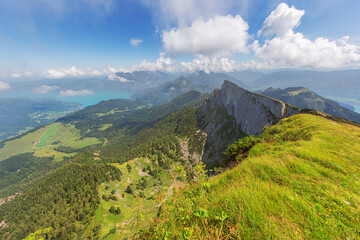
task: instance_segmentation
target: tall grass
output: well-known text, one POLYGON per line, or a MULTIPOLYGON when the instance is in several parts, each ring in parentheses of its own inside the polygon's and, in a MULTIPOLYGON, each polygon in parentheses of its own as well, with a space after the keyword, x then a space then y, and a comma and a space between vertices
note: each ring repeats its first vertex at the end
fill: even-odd
POLYGON ((266 129, 259 143, 252 147, 247 156, 235 168, 210 179, 205 183, 201 183, 188 186, 174 194, 162 208, 155 225, 143 232, 142 238, 153 239, 360 239, 360 128, 344 123, 332 121, 321 117, 307 114, 301 114, 283 120, 277 125, 266 129))

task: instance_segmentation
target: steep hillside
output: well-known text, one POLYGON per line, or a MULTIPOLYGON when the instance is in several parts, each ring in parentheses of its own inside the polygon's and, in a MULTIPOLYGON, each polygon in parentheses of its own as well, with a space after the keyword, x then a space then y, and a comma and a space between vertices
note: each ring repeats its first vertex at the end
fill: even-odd
POLYGON ((259 138, 245 138, 230 147, 227 153, 229 157, 237 159, 239 163, 236 167, 208 180, 178 190, 162 207, 155 225, 142 234, 142 239, 159 239, 163 238, 174 239, 356 239, 360 238, 359 225, 360 213, 359 209, 360 201, 360 130, 359 125, 355 126, 307 114, 301 114, 281 120, 277 125, 267 129, 259 138))
POLYGON ((299 110, 289 105, 277 100, 254 93, 248 91, 226 80, 220 89, 215 89, 209 98, 200 108, 198 112, 199 126, 207 134, 207 140, 204 154, 202 158, 203 162, 210 167, 218 164, 222 159, 222 153, 227 147, 239 138, 248 135, 259 135, 264 127, 268 125, 273 125, 283 118, 291 116, 300 112, 299 110))
POLYGON ((328 99, 322 97, 306 88, 298 87, 291 87, 293 88, 279 89, 270 88, 260 92, 262 94, 282 101, 297 107, 304 109, 312 109, 343 118, 360 123, 360 114, 359 114, 341 106, 335 102, 328 99))

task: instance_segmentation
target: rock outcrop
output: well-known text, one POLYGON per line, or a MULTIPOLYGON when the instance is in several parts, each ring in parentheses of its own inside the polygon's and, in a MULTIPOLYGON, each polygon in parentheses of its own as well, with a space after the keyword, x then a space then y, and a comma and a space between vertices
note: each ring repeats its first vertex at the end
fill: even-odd
POLYGON ((225 81, 220 89, 215 89, 207 101, 205 101, 198 111, 198 119, 200 127, 207 135, 207 141, 202 160, 210 167, 221 162, 222 157, 221 153, 231 144, 241 137, 249 135, 260 135, 264 126, 276 124, 281 119, 300 113, 300 110, 282 102, 262 95, 250 92, 229 81, 225 81))

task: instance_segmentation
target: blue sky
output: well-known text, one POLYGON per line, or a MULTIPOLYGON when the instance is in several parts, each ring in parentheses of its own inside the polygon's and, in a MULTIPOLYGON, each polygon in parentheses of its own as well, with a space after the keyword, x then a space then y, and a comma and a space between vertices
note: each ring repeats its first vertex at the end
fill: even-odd
POLYGON ((360 14, 360 0, 291 0, 287 1, 267 0, 77 0, 0 0, 0 80, 31 78, 58 78, 68 76, 97 76, 108 75, 118 71, 147 70, 176 71, 229 71, 247 69, 297 68, 314 69, 330 69, 359 68, 360 64, 360 14))

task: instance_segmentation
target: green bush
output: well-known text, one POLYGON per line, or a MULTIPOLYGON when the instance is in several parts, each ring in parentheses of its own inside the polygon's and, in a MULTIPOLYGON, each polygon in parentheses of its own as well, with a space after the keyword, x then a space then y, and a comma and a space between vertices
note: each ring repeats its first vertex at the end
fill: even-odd
POLYGON ((111 206, 111 208, 109 210, 110 213, 115 213, 116 209, 114 206, 111 206))
POLYGON ((228 147, 228 148, 224 153, 227 158, 228 161, 240 161, 246 157, 253 146, 254 147, 259 141, 260 143, 260 138, 255 136, 250 135, 248 136, 240 139, 236 142, 228 147))
POLYGON ((110 230, 109 229, 109 234, 115 234, 116 232, 116 227, 114 228, 110 230))
POLYGON ((130 185, 126 188, 125 192, 129 194, 133 194, 133 190, 131 186, 130 185))

